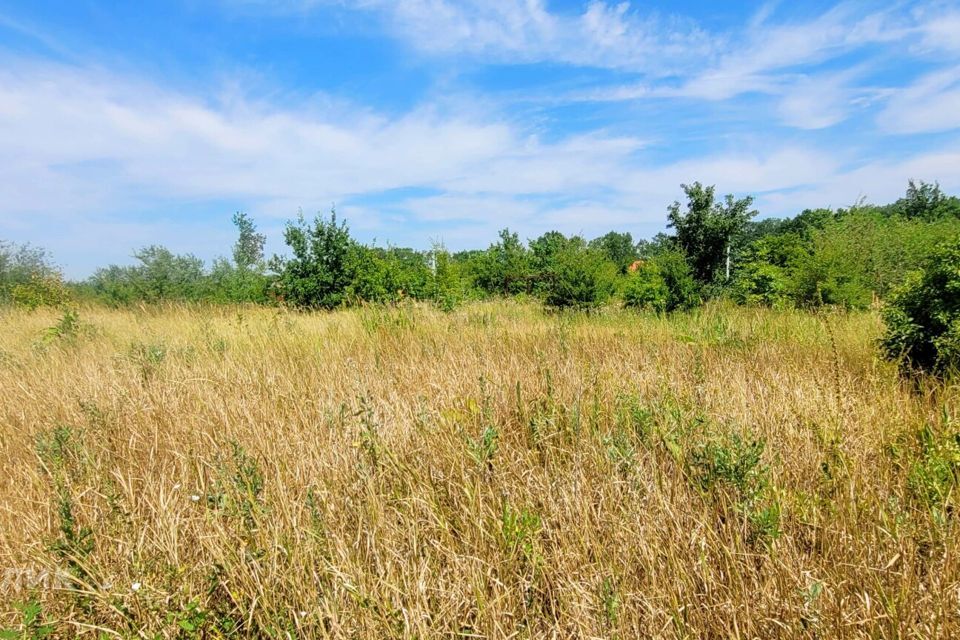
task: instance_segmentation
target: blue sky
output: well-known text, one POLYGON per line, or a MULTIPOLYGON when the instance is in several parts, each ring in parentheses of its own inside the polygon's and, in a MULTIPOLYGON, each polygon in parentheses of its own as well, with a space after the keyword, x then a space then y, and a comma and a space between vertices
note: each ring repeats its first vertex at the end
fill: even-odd
POLYGON ((791 215, 810 206, 847 206, 860 198, 883 203, 901 195, 909 178, 938 180, 947 191, 960 192, 960 2, 785 2, 740 4, 687 0, 670 3, 537 0, 181 0, 124 2, 0 0, 0 239, 45 245, 72 278, 111 262, 127 263, 134 249, 155 242, 209 259, 230 252, 232 211, 247 210, 270 237, 268 251, 282 251, 282 225, 301 208, 309 215, 335 205, 360 240, 425 247, 434 239, 453 249, 486 246, 505 225, 530 239, 549 229, 594 236, 616 228, 646 238, 663 229, 667 204, 681 196, 680 183, 701 180, 725 192, 754 195, 762 215, 791 215))

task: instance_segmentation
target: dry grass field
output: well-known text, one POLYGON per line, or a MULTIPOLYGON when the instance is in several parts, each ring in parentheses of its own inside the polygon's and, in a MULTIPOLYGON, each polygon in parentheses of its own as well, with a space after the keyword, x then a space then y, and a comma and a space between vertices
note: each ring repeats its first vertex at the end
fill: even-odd
POLYGON ((931 383, 912 387, 875 354, 881 325, 875 314, 811 314, 714 306, 668 319, 609 310, 592 316, 547 314, 531 304, 476 303, 447 314, 428 307, 372 308, 312 315, 265 309, 182 308, 130 310, 80 309, 79 319, 53 312, 0 311, 0 568, 0 625, 9 637, 70 637, 593 638, 960 638, 960 569, 956 480, 960 469, 960 389, 931 383))

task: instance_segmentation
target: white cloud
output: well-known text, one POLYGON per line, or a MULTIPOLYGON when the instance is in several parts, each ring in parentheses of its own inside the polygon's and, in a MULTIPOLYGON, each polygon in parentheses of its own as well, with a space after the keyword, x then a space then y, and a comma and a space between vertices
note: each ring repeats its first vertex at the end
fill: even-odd
POLYGON ((905 134, 944 131, 960 128, 960 66, 949 69, 926 74, 904 89, 893 92, 886 107, 878 117, 878 125, 889 133, 905 134))
MULTIPOLYGON (((570 135, 542 120, 509 120, 489 96, 471 106, 443 99, 392 117, 326 96, 265 98, 242 90, 193 96, 153 82, 89 67, 0 58, 0 236, 40 240, 68 262, 83 254, 88 262, 74 262, 71 275, 84 275, 92 265, 125 258, 134 247, 155 241, 208 256, 227 247, 227 216, 237 207, 262 217, 276 249, 279 220, 294 215, 299 205, 309 212, 337 203, 355 230, 370 237, 425 246, 428 238, 445 239, 453 248, 485 246, 499 228, 508 225, 530 238, 554 226, 567 233, 599 234, 615 227, 648 236, 663 227, 665 206, 680 195, 679 183, 699 180, 739 194, 757 194, 762 213, 788 215, 806 206, 849 206, 861 193, 881 202, 900 195, 908 178, 939 179, 946 189, 960 189, 960 159, 945 140, 892 161, 866 159, 837 139, 824 149, 802 131, 793 138, 770 142, 759 133, 728 132, 718 123, 702 157, 669 151, 671 161, 657 161, 643 126, 631 136, 597 128, 570 135), (204 202, 224 203, 223 222, 152 214, 146 224, 127 213, 202 209, 204 202), (392 199, 388 207, 372 206, 379 192, 414 187, 436 195, 392 199)), ((888 133, 944 131, 960 126, 960 78, 954 67, 930 72, 902 91, 860 86, 871 66, 825 70, 817 66, 860 47, 910 36, 944 52, 951 46, 926 13, 906 27, 883 11, 863 17, 847 5, 796 24, 771 24, 772 12, 760 13, 738 34, 709 34, 684 21, 640 14, 623 3, 591 2, 580 14, 551 12, 544 1, 365 0, 354 5, 386 16, 394 32, 427 53, 474 55, 493 62, 551 61, 640 72, 644 79, 609 90, 587 89, 579 99, 643 100, 663 97, 681 104, 730 99, 746 91, 772 95, 773 110, 757 114, 758 130, 775 118, 804 131, 837 125, 869 100, 889 99, 877 122, 888 133)))
POLYGON ((800 76, 786 87, 779 99, 778 109, 780 117, 784 124, 801 129, 821 129, 835 125, 847 119, 852 113, 870 106, 890 94, 889 90, 860 86, 856 85, 857 76, 863 73, 862 69, 854 68, 835 73, 827 73, 800 76))
POLYGON ((914 16, 919 24, 918 29, 921 35, 920 49, 934 53, 943 52, 956 53, 960 52, 960 11, 955 6, 945 10, 942 5, 934 5, 930 6, 922 6, 914 11, 914 16))
POLYGON ((550 11, 545 0, 357 0, 349 3, 339 0, 288 0, 277 3, 264 0, 227 0, 228 4, 249 8, 258 6, 267 11, 309 11, 313 9, 337 7, 374 14, 381 18, 386 29, 414 49, 430 54, 475 56, 489 62, 513 63, 550 62, 643 72, 657 77, 671 74, 712 54, 717 43, 692 20, 676 16, 663 16, 650 12, 643 13, 628 2, 589 1, 581 11, 570 13, 550 11))

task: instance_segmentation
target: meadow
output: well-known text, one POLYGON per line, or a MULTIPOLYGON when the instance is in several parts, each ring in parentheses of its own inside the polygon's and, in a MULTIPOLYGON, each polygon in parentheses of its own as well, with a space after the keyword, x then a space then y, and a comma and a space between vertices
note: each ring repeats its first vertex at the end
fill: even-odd
POLYGON ((960 390, 950 383, 905 380, 877 354, 882 325, 876 312, 782 311, 715 304, 668 316, 604 308, 592 313, 549 312, 520 300, 470 303, 449 312, 416 303, 309 314, 267 308, 163 305, 114 310, 94 305, 69 313, 0 309, 0 569, 0 626, 6 637, 655 638, 947 638, 960 636, 960 541, 956 514, 960 437, 960 390))

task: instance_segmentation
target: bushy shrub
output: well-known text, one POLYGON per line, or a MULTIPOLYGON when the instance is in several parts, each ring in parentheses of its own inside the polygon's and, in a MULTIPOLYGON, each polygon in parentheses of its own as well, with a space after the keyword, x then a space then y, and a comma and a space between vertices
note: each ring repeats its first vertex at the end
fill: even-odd
POLYGON ((499 232, 500 241, 491 245, 486 251, 472 256, 471 267, 475 284, 481 290, 491 294, 508 295, 531 292, 533 280, 530 253, 520 240, 517 234, 504 229, 499 232))
POLYGON ((328 220, 318 215, 309 223, 301 213, 296 221, 288 223, 284 232, 284 239, 294 255, 289 259, 274 258, 271 266, 279 275, 275 285, 279 298, 295 306, 305 308, 334 308, 344 302, 352 278, 351 269, 355 243, 350 236, 348 227, 342 222, 338 224, 335 213, 331 212, 328 220))
POLYGON ((668 292, 665 308, 667 312, 676 310, 687 309, 697 306, 700 302, 699 287, 694 277, 692 269, 686 257, 682 252, 675 250, 667 250, 658 254, 653 261, 660 273, 668 292))
POLYGON ((123 266, 113 265, 97 270, 89 281, 90 287, 96 296, 113 304, 124 304, 137 301, 158 302, 168 300, 202 300, 211 298, 210 282, 205 273, 203 260, 190 254, 175 254, 165 247, 154 245, 143 248, 133 254, 140 264, 123 266))
POLYGON ((542 276, 544 301, 547 305, 558 308, 579 308, 583 309, 595 307, 607 301, 613 293, 615 286, 616 267, 600 252, 596 250, 569 246, 557 252, 542 276))
POLYGON ((920 267, 924 259, 942 239, 960 232, 960 219, 949 217, 928 221, 924 219, 885 215, 882 210, 874 207, 859 207, 843 211, 810 234, 810 243, 805 253, 796 255, 790 264, 791 294, 800 305, 832 304, 853 308, 866 308, 876 295, 883 298, 903 282, 909 272, 920 267))
POLYGON ((787 276, 781 267, 760 261, 746 263, 741 267, 733 289, 733 296, 736 301, 741 304, 768 306, 778 308, 788 304, 787 290, 789 285, 787 276))
POLYGON ((627 273, 629 266, 639 257, 636 246, 630 233, 620 233, 612 231, 590 241, 589 246, 601 252, 616 266, 618 273, 623 274, 627 273))
POLYGON ((449 311, 458 305, 465 297, 464 284, 461 274, 461 265, 454 260, 449 252, 441 245, 437 244, 432 249, 431 256, 433 276, 431 280, 430 298, 443 309, 449 311))
POLYGON ((666 312, 670 293, 668 287, 659 267, 655 262, 645 261, 636 271, 628 275, 623 286, 623 298, 625 306, 635 308, 646 309, 658 312, 666 312))
POLYGON ((793 285, 792 270, 795 264, 806 256, 806 250, 801 236, 796 233, 788 232, 762 237, 754 241, 743 250, 743 257, 736 271, 732 292, 735 301, 742 304, 761 305, 775 307, 790 305, 793 285))
POLYGON ((905 283, 895 291, 883 313, 886 329, 881 344, 886 357, 900 361, 906 369, 941 374, 960 369, 960 234, 953 239, 939 246, 928 259, 924 268, 911 274, 905 283))
POLYGON ((15 305, 29 309, 34 309, 43 306, 61 307, 70 300, 70 294, 59 274, 33 274, 29 280, 13 286, 10 293, 10 299, 15 305))
POLYGON ((28 245, 18 245, 0 240, 0 302, 12 302, 16 305, 31 309, 43 306, 60 306, 68 300, 69 293, 63 282, 59 269, 52 264, 47 253, 42 249, 28 245))

